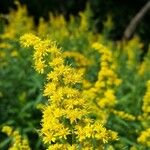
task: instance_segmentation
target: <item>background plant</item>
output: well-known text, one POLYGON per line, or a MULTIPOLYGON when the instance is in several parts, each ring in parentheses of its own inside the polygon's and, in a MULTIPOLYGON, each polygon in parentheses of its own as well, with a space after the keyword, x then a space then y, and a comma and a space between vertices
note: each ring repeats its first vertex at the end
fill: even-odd
MULTIPOLYGON (((43 82, 47 83, 46 79, 44 74, 40 75, 35 72, 32 66, 35 64, 35 56, 30 47, 28 50, 20 46, 19 40, 20 36, 27 32, 33 33, 37 34, 40 39, 46 39, 59 42, 56 49, 61 46, 61 58, 54 62, 61 64, 63 59, 64 64, 83 74, 82 86, 77 84, 77 89, 83 93, 87 91, 96 85, 98 80, 102 84, 104 79, 100 80, 99 79, 103 71, 103 66, 107 66, 107 70, 113 70, 115 77, 122 81, 120 85, 111 87, 114 92, 107 92, 110 88, 108 85, 103 92, 96 87, 98 91, 95 97, 93 96, 88 100, 92 113, 88 116, 96 121, 100 121, 99 128, 102 121, 106 129, 110 129, 118 133, 118 140, 104 144, 106 149, 142 149, 146 150, 149 149, 149 135, 145 133, 149 133, 149 117, 145 114, 145 110, 142 108, 149 108, 148 92, 149 92, 147 85, 150 78, 149 69, 149 50, 143 54, 143 49, 144 45, 141 41, 139 37, 135 36, 131 40, 114 42, 108 39, 111 30, 113 26, 111 16, 103 23, 105 27, 102 33, 97 33, 93 26, 92 13, 89 7, 83 12, 80 12, 78 17, 71 16, 67 21, 63 15, 50 14, 48 19, 46 22, 42 17, 39 21, 39 24, 35 25, 32 20, 32 17, 28 17, 26 8, 17 3, 17 11, 12 10, 6 20, 1 18, 0 51, 0 113, 1 115, 0 120, 1 128, 5 125, 13 126, 13 128, 17 130, 19 129, 22 136, 28 137, 30 147, 33 149, 44 149, 44 144, 40 144, 42 143, 37 130, 41 128, 40 123, 42 116, 41 111, 37 108, 42 108, 47 102, 42 95, 42 91, 46 92, 46 88, 43 88, 43 82), (111 98, 116 102, 109 107, 100 108, 96 109, 95 104, 95 98, 100 102, 100 107, 102 107, 101 103, 104 99, 104 95, 106 102, 111 98), (93 43, 101 45, 98 51, 92 47, 93 43), (101 112, 108 115, 102 115, 101 119, 98 117, 101 112)), ((10 142, 10 138, 7 138, 6 134, 1 133, 2 136, 0 145, 0 149, 8 149, 10 142)), ((58 142, 62 137, 58 136, 56 141, 58 142)), ((52 60, 50 57, 44 56, 48 60, 52 60)), ((57 79, 55 75, 50 78, 53 79, 57 79)), ((48 89, 47 91, 50 95, 52 91, 48 89)), ((65 142, 71 141, 67 135, 67 140, 65 142)), ((36 59, 36 63, 40 63, 39 59, 36 59)), ((54 70, 51 68, 50 66, 49 71, 54 70)), ((65 91, 69 94, 69 89, 65 91)), ((41 63, 38 67, 42 67, 41 63)), ((93 90, 89 94, 93 94, 93 90)), ((51 104, 47 105, 51 108, 51 104)), ((83 97, 88 96, 83 94, 83 97)))

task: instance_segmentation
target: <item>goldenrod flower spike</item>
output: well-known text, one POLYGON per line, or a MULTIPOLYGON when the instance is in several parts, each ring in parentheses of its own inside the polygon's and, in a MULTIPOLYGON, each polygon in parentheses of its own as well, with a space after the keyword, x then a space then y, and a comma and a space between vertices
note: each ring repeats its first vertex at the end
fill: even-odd
POLYGON ((144 97, 143 102, 142 111, 143 109, 144 116, 147 116, 147 118, 150 114, 150 80, 148 80, 147 83, 147 90, 144 97))
POLYGON ((150 139, 149 141, 150 137, 150 128, 149 128, 145 130, 141 132, 141 133, 137 140, 138 142, 148 147, 150 147, 150 139))
POLYGON ((30 46, 34 47, 34 53, 35 69, 40 73, 47 73, 47 82, 44 88, 44 94, 48 99, 48 104, 44 106, 42 112, 43 112, 41 133, 43 137, 43 141, 49 145, 49 149, 65 149, 63 150, 78 149, 80 145, 81 148, 87 147, 85 143, 89 142, 89 148, 93 146, 92 140, 91 139, 95 140, 98 146, 102 145, 112 138, 112 132, 105 129, 101 124, 101 123, 91 119, 88 117, 90 113, 88 104, 86 100, 83 96, 82 91, 78 89, 76 85, 82 83, 82 75, 81 71, 79 71, 64 64, 64 59, 61 52, 61 49, 57 47, 56 43, 49 40, 42 40, 35 36, 31 34, 26 34, 21 37, 21 43, 25 46, 30 46), (43 67, 41 64, 41 67, 39 63, 43 63, 43 67), (101 141, 101 143, 98 142, 101 141))
POLYGON ((9 150, 31 150, 28 142, 28 139, 22 137, 17 130, 13 130, 13 128, 9 126, 5 126, 2 128, 2 132, 6 133, 8 136, 12 138, 12 143, 10 147, 9 146, 9 150))
POLYGON ((142 108, 143 113, 142 115, 138 117, 142 124, 144 129, 141 132, 138 138, 137 139, 138 142, 148 147, 150 147, 150 139, 149 141, 150 137, 150 130, 149 126, 150 116, 150 80, 148 80, 147 83, 147 89, 143 99, 143 103, 142 108))

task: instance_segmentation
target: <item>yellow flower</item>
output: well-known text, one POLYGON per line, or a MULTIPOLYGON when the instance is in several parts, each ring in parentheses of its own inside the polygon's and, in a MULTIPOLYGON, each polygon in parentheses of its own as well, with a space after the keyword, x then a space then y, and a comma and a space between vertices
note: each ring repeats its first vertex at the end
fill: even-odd
POLYGON ((137 141, 142 144, 148 146, 146 147, 150 147, 150 128, 146 129, 146 130, 141 132, 140 136, 138 137, 137 141))
POLYGON ((2 132, 6 133, 8 136, 12 138, 12 142, 10 148, 9 146, 9 150, 31 150, 27 139, 22 137, 21 136, 17 130, 15 131, 13 131, 12 127, 8 126, 4 126, 2 129, 2 132))
POLYGON ((9 23, 5 24, 5 28, 4 33, 0 36, 4 39, 8 38, 6 39, 16 40, 17 37, 18 39, 18 37, 26 32, 32 32, 33 30, 34 25, 33 20, 33 18, 28 16, 27 10, 26 6, 22 5, 17 1, 17 4, 15 1, 16 8, 18 9, 11 9, 10 13, 8 14, 7 21, 9 23))
POLYGON ((5 126, 2 128, 2 132, 6 133, 9 137, 12 133, 13 129, 9 126, 5 126))
POLYGON ((26 34, 20 38, 20 41, 23 46, 28 47, 33 45, 37 46, 35 45, 38 44, 41 40, 37 37, 32 34, 28 33, 30 34, 26 34))
POLYGON ((16 57, 20 54, 16 51, 18 50, 13 50, 10 55, 13 57, 16 57))
MULTIPOLYGON (((44 106, 42 111, 43 115, 41 120, 42 124, 41 134, 43 137, 43 141, 49 145, 50 145, 48 149, 69 149, 65 146, 70 144, 68 142, 69 140, 69 136, 75 136, 74 140, 75 140, 77 144, 77 141, 87 140, 84 142, 90 141, 88 138, 97 138, 97 140, 101 140, 105 143, 109 137, 108 131, 98 123, 88 117, 90 112, 88 104, 86 100, 83 96, 82 90, 79 90, 75 85, 82 82, 82 73, 81 71, 66 65, 65 66, 63 55, 62 57, 61 49, 57 48, 56 43, 46 40, 42 40, 35 36, 30 34, 28 34, 21 37, 21 43, 25 46, 31 46, 35 48, 34 55, 35 69, 40 73, 46 72, 47 68, 48 70, 47 77, 47 81, 45 85, 44 92, 44 96, 48 97, 48 104, 44 106), (43 62, 42 68, 38 66, 40 62, 43 62), (50 143, 55 142, 55 145, 50 143)), ((110 98, 112 99, 112 95, 110 98)))
POLYGON ((123 44, 125 45, 123 51, 124 49, 124 52, 127 56, 128 57, 127 64, 128 68, 130 68, 137 67, 139 62, 138 63, 138 59, 137 59, 139 55, 141 52, 142 51, 140 51, 143 46, 141 42, 140 41, 140 40, 137 36, 133 38, 132 39, 125 43, 123 44))
POLYGON ((112 109, 112 113, 113 113, 119 117, 125 120, 132 121, 134 121, 136 119, 135 116, 132 115, 123 111, 113 110, 112 109))
POLYGON ((148 80, 147 83, 147 90, 144 96, 142 108, 143 112, 143 115, 148 117, 150 114, 150 80, 148 80))
POLYGON ((85 110, 74 108, 76 109, 71 109, 67 111, 66 110, 66 114, 65 112, 67 118, 70 120, 71 124, 72 124, 72 123, 77 121, 77 119, 81 119, 87 112, 85 110))
MULTIPOLYGON (((108 49, 101 44, 97 43, 95 43, 91 46, 99 52, 101 56, 100 59, 100 69, 98 74, 98 78, 94 85, 90 88, 84 91, 85 96, 91 101, 92 100, 96 106, 97 107, 101 109, 103 109, 104 113, 106 110, 108 114, 108 111, 105 109, 108 108, 113 107, 116 103, 117 102, 114 89, 121 83, 121 79, 118 78, 116 72, 116 65, 113 59, 113 53, 108 49)), ((104 117, 99 117, 102 118, 104 117)), ((107 114, 106 116, 108 116, 107 114)))
POLYGON ((51 95, 55 93, 56 89, 56 84, 55 84, 51 82, 50 82, 45 85, 44 96, 50 97, 51 95))

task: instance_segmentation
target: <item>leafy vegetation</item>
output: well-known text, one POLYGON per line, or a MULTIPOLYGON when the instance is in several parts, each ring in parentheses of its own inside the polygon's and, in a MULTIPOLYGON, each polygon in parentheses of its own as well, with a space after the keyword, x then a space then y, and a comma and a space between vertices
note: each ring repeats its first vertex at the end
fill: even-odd
POLYGON ((42 149, 79 149, 118 150, 122 149, 137 150, 148 150, 150 147, 150 94, 150 48, 144 56, 142 49, 144 45, 137 36, 128 41, 123 41, 113 42, 107 39, 113 25, 110 15, 104 24, 104 28, 101 34, 94 31, 94 22, 92 19, 92 13, 88 5, 84 12, 80 12, 78 17, 70 16, 68 21, 61 15, 55 15, 50 13, 48 22, 41 18, 38 25, 35 25, 32 18, 28 16, 26 7, 16 3, 18 10, 11 10, 6 21, 1 18, 0 23, 1 32, 0 37, 0 129, 1 127, 0 149, 20 150, 35 149, 35 150, 42 149))

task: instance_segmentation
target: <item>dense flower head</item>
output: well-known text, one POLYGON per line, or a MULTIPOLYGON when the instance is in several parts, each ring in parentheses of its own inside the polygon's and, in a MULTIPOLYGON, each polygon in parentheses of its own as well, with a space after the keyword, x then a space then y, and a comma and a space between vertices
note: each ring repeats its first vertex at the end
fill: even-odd
MULTIPOLYGON (((34 46, 35 51, 33 57, 33 59, 35 63, 35 67, 36 71, 42 74, 43 72, 44 74, 44 69, 46 66, 44 58, 47 54, 49 50, 49 48, 48 47, 51 42, 52 41, 44 40, 46 41, 41 41, 41 39, 36 36, 35 36, 31 34, 24 34, 26 35, 22 36, 20 40, 21 40, 21 42, 25 47, 34 46)), ((55 51, 55 47, 53 47, 53 51, 55 51)))
POLYGON ((112 131, 107 131, 106 128, 101 125, 101 123, 94 120, 89 117, 90 112, 88 104, 82 93, 82 91, 78 88, 77 84, 82 84, 82 75, 83 75, 81 71, 71 67, 69 65, 65 65, 63 57, 61 51, 54 42, 47 40, 43 40, 31 34, 26 34, 21 37, 21 43, 25 46, 33 46, 35 50, 34 53, 35 69, 40 73, 46 72, 47 77, 47 81, 44 88, 44 94, 48 99, 48 104, 44 106, 42 112, 43 112, 42 123, 41 135, 43 136, 44 143, 48 143, 50 144, 49 149, 69 149, 64 147, 66 143, 67 144, 71 144, 70 147, 74 150, 74 144, 79 143, 77 144, 84 148, 84 144, 80 144, 90 141, 92 141, 88 139, 94 139, 101 142, 101 146, 102 145, 112 139, 111 134, 112 131), (50 143, 55 143, 51 145, 50 143), (50 70, 47 68, 51 68, 50 70))

